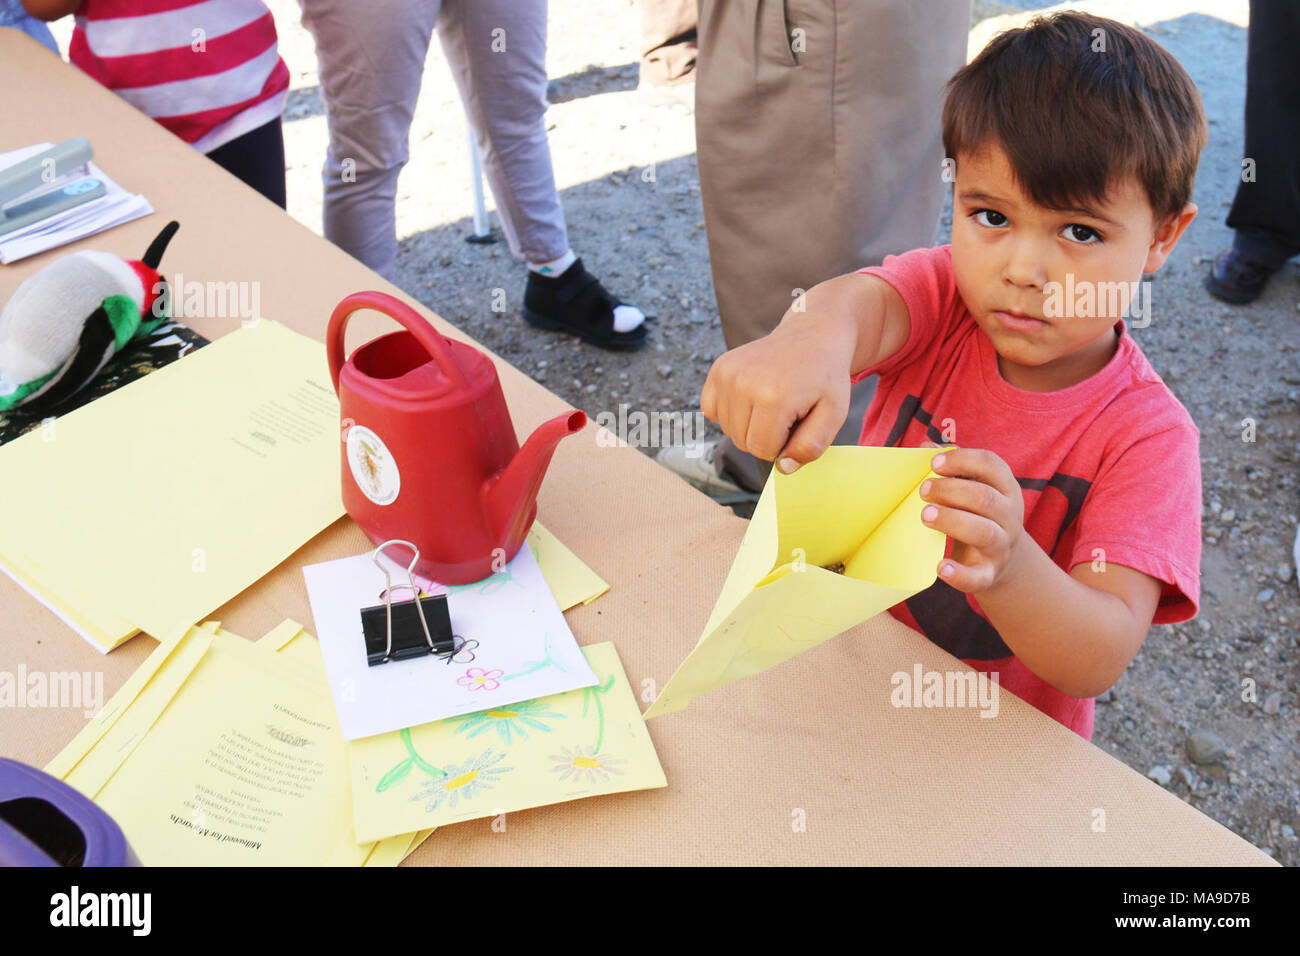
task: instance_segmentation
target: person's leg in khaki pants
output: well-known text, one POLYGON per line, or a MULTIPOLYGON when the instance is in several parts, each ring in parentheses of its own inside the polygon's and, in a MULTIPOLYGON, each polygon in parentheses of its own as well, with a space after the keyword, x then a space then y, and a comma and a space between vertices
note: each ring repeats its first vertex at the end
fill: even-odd
MULTIPOLYGON (((701 0, 696 99, 697 163, 716 295, 726 347, 733 348, 769 333, 802 290, 828 278, 881 262, 884 256, 933 243, 943 200, 940 116, 944 83, 965 61, 971 0, 784 0, 701 0)), ((725 440, 712 456, 720 472, 750 490, 760 490, 771 465, 744 454, 725 440)), ((856 423, 848 421, 843 437, 855 442, 866 403, 855 395, 856 423)))

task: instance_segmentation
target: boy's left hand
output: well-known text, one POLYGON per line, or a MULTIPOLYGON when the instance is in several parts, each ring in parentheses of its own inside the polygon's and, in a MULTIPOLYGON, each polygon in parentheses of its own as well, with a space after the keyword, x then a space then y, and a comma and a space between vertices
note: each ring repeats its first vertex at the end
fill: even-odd
POLYGON ((953 538, 952 554, 943 559, 938 570, 939 578, 961 592, 978 594, 1003 582, 1030 539, 1023 531, 1024 501, 1019 484, 1006 463, 992 451, 970 448, 944 449, 932 459, 931 469, 940 477, 922 482, 919 495, 928 503, 922 513, 923 523, 953 538))

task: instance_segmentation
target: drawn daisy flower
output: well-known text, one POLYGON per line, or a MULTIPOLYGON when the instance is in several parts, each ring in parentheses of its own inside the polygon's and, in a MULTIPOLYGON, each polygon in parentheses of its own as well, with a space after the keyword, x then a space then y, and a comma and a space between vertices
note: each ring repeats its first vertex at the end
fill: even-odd
POLYGON ((564 719, 564 715, 550 709, 538 699, 516 703, 506 707, 485 710, 453 719, 456 724, 456 733, 472 738, 490 730, 495 730, 502 743, 508 746, 517 738, 528 739, 528 728, 545 732, 552 731, 545 721, 551 719, 564 719))
POLYGON ((457 679, 457 683, 471 691, 480 689, 489 691, 497 689, 500 685, 500 680, 504 673, 501 669, 486 670, 482 668, 469 668, 463 676, 457 679))
POLYGON ((627 764, 628 760, 609 754, 599 753, 596 748, 579 745, 571 749, 565 746, 561 755, 553 755, 549 758, 553 761, 552 772, 559 773, 561 782, 574 781, 588 785, 607 782, 611 775, 623 775, 622 766, 627 764))
POLYGON ((419 792, 410 798, 411 802, 425 801, 425 813, 440 809, 447 802, 454 811, 460 801, 468 801, 497 784, 500 776, 511 771, 511 767, 497 766, 507 753, 487 750, 477 757, 468 760, 462 764, 445 768, 448 776, 426 782, 419 792))

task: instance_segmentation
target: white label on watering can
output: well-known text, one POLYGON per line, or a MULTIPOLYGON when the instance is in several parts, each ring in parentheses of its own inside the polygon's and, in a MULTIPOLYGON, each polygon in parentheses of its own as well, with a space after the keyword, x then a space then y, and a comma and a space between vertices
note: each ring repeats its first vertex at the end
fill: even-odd
POLYGON ((400 490, 400 475, 394 457, 378 435, 364 426, 352 425, 348 430, 346 441, 346 457, 356 484, 369 500, 379 505, 388 505, 396 499, 400 490))

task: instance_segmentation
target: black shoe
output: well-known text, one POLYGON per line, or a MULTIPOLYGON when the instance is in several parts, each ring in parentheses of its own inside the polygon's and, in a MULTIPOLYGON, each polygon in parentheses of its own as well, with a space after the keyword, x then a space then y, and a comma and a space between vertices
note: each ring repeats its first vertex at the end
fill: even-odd
POLYGON ((523 318, 531 325, 544 329, 565 331, 601 348, 610 349, 634 349, 643 346, 648 339, 644 321, 633 330, 622 332, 614 331, 614 308, 623 304, 603 287, 597 278, 588 272, 579 257, 563 274, 549 278, 529 269, 524 297, 523 318))
POLYGON ((1207 290, 1218 299, 1234 304, 1246 304, 1258 299, 1269 279, 1278 269, 1243 257, 1232 248, 1215 258, 1211 270, 1204 283, 1207 290))

